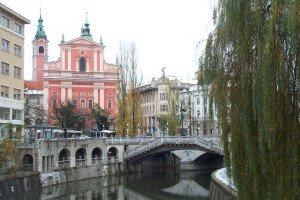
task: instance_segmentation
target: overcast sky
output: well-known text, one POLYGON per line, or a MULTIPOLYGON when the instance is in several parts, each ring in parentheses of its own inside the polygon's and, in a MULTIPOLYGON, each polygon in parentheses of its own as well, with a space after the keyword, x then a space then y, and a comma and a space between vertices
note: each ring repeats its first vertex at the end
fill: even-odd
MULTIPOLYGON (((95 42, 99 42, 101 34, 105 46, 104 57, 107 63, 115 63, 117 53, 120 41, 131 42, 135 42, 137 51, 140 71, 143 75, 143 82, 148 83, 152 77, 158 78, 162 75, 161 68, 166 67, 166 75, 172 75, 183 81, 194 78, 194 73, 197 69, 197 58, 199 55, 199 49, 197 52, 197 45, 199 41, 204 41, 213 28, 212 21, 212 11, 213 1, 209 0, 80 0, 1 0, 2 3, 30 20, 31 24, 25 26, 25 79, 30 81, 32 66, 32 41, 36 33, 41 7, 44 28, 49 42, 49 61, 56 61, 60 56, 59 44, 64 33, 65 41, 68 41, 80 37, 81 28, 86 20, 86 12, 88 12, 88 20, 90 24, 91 33, 95 42)), ((201 42, 200 51, 203 47, 205 42, 201 42)))

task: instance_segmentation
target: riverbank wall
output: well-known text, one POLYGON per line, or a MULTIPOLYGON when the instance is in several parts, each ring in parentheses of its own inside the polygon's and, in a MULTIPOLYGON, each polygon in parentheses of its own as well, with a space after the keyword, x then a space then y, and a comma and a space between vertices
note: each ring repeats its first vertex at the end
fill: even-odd
POLYGON ((40 181, 41 187, 46 187, 59 184, 76 181, 81 180, 112 175, 118 175, 127 173, 127 169, 125 164, 123 163, 115 163, 113 164, 105 164, 86 166, 78 166, 70 168, 64 168, 57 170, 52 171, 50 172, 46 172, 40 173, 40 181))
POLYGON ((218 199, 227 200, 236 200, 237 198, 237 193, 235 190, 221 182, 216 176, 216 172, 219 170, 217 170, 213 172, 211 176, 211 180, 209 190, 209 194, 210 200, 220 200, 218 199))
POLYGON ((9 176, 4 177, 0 179, 0 199, 10 199, 9 197, 13 195, 16 196, 20 196, 21 198, 22 194, 23 194, 32 190, 37 190, 41 189, 39 172, 25 172, 27 173, 16 174, 12 174, 9 176))

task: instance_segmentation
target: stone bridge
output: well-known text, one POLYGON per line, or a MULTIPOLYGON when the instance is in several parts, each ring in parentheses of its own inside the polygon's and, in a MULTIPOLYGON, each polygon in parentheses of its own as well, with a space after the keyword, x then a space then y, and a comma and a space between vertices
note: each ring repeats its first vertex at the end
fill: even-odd
POLYGON ((172 136, 164 137, 156 138, 144 145, 139 146, 131 150, 124 153, 124 161, 132 161, 151 156, 158 154, 162 152, 178 150, 183 149, 190 149, 199 150, 216 154, 223 155, 223 147, 220 143, 220 140, 217 138, 208 137, 190 136, 180 137, 172 136))
POLYGON ((68 167, 73 167, 85 165, 99 165, 107 163, 113 163, 132 162, 149 157, 180 149, 190 149, 201 150, 205 152, 221 155, 223 154, 223 148, 218 137, 196 136, 187 136, 183 137, 179 136, 166 136, 162 137, 112 137, 108 138, 104 137, 92 138, 88 137, 80 138, 69 138, 61 139, 57 138, 47 139, 35 139, 31 144, 20 147, 22 160, 22 164, 29 164, 33 165, 33 171, 45 171, 68 167))

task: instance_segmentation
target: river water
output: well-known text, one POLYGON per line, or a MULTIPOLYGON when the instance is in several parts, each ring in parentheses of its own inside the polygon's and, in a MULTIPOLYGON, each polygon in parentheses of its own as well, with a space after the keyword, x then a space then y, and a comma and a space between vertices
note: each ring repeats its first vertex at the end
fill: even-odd
POLYGON ((185 199, 190 200, 194 199, 201 200, 207 200, 209 191, 210 177, 212 170, 198 171, 180 171, 174 168, 169 168, 165 169, 159 168, 157 169, 150 169, 142 173, 129 174, 120 176, 112 176, 96 178, 73 182, 54 186, 41 189, 40 191, 34 191, 10 198, 11 199, 20 200, 18 199, 27 200, 41 199, 72 200, 164 200, 164 199, 168 200, 185 199))

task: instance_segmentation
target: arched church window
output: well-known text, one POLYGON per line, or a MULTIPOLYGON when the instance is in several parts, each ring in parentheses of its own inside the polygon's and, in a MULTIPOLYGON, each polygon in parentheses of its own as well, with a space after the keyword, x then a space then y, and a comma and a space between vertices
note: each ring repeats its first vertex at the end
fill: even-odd
POLYGON ((80 70, 81 72, 85 72, 86 70, 86 62, 85 58, 81 57, 83 58, 80 58, 80 70))
POLYGON ((43 46, 39 46, 39 53, 44 53, 44 47, 43 46))
POLYGON ((81 108, 85 108, 85 101, 83 100, 81 100, 81 108))

